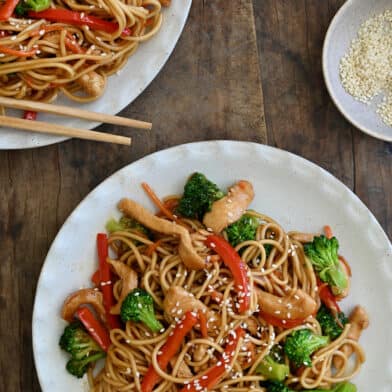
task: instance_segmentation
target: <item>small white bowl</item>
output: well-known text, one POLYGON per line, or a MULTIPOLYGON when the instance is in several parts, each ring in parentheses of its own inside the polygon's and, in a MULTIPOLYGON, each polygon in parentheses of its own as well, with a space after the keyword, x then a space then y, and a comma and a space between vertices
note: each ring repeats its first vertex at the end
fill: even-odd
POLYGON ((381 99, 378 97, 369 104, 365 104, 356 100, 343 89, 339 74, 339 66, 341 58, 346 54, 362 23, 371 17, 375 15, 383 13, 386 9, 392 9, 392 4, 391 0, 348 0, 340 9, 333 19, 328 29, 324 43, 322 60, 324 79, 331 98, 337 107, 347 120, 351 122, 355 127, 372 136, 390 142, 392 141, 392 127, 385 124, 376 112, 377 106, 381 99))

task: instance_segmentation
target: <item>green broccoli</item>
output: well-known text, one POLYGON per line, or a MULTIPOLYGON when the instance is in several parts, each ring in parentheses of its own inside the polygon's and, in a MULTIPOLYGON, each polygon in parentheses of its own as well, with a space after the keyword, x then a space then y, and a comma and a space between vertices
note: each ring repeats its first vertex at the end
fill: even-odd
MULTIPOLYGON (((314 389, 310 390, 306 389, 300 392, 357 392, 357 387, 353 384, 348 382, 344 382, 338 384, 331 389, 326 390, 324 389, 314 389)), ((296 392, 281 382, 273 381, 266 381, 268 382, 263 382, 263 386, 267 388, 267 392, 296 392)))
POLYGON ((185 185, 183 195, 176 210, 182 216, 190 218, 195 218, 201 220, 206 212, 210 211, 213 203, 217 200, 221 199, 225 194, 219 189, 217 185, 208 180, 202 173, 193 173, 190 177, 185 185))
POLYGON ((112 233, 118 231, 136 231, 148 237, 150 237, 151 233, 148 229, 136 220, 128 217, 122 216, 119 221, 117 221, 113 218, 109 220, 106 224, 106 230, 110 233, 112 233))
POLYGON ((344 289, 346 289, 348 284, 346 275, 338 258, 338 251, 339 245, 338 240, 334 237, 330 239, 327 238, 323 235, 314 238, 313 242, 304 245, 306 255, 310 260, 321 280, 329 284, 334 295, 338 295, 342 293, 344 289))
POLYGON ((328 344, 330 340, 328 336, 323 336, 315 335, 311 330, 307 329, 302 329, 295 331, 288 336, 285 341, 284 350, 286 354, 296 367, 299 367, 303 365, 310 367, 312 365, 311 356, 314 352, 328 344))
POLYGON ((287 386, 282 382, 278 381, 266 381, 268 382, 263 382, 263 386, 267 388, 267 392, 295 392, 287 386))
POLYGON ((288 376, 290 369, 286 364, 282 364, 275 361, 271 355, 266 355, 260 363, 256 368, 256 372, 262 375, 268 379, 274 381, 282 381, 288 376))
POLYGON ((306 390, 301 391, 303 392, 357 392, 357 389, 355 385, 351 383, 347 382, 343 382, 336 385, 331 389, 325 390, 327 389, 320 389, 306 390))
POLYGON ((152 299, 151 295, 144 290, 137 288, 128 294, 122 303, 120 315, 122 320, 125 322, 129 321, 140 322, 144 323, 148 328, 154 332, 158 332, 164 327, 156 318, 154 312, 153 297, 152 299))
POLYGON ((44 10, 50 7, 51 3, 51 0, 20 0, 15 9, 15 11, 16 15, 21 17, 26 15, 29 10, 36 11, 34 12, 39 12, 44 10))
POLYGON ((67 371, 71 374, 79 378, 83 377, 83 376, 87 371, 89 367, 90 364, 106 356, 105 355, 105 354, 102 350, 102 353, 98 353, 89 357, 86 357, 82 359, 76 359, 72 357, 67 363, 66 366, 67 371))
POLYGON ((340 336, 342 332, 345 325, 347 324, 348 320, 343 312, 338 313, 335 317, 328 308, 324 305, 322 305, 319 310, 316 317, 321 327, 324 336, 329 336, 331 340, 334 340, 340 336))
POLYGON ((235 247, 240 243, 246 241, 250 240, 254 240, 256 236, 256 232, 259 225, 259 221, 256 217, 246 214, 244 214, 241 218, 227 227, 226 231, 230 244, 235 247))
POLYGON ((59 344, 62 349, 72 355, 71 358, 68 362, 66 368, 71 374, 79 378, 83 376, 87 370, 90 364, 101 358, 105 357, 106 353, 101 348, 90 336, 85 330, 83 326, 79 321, 75 321, 65 327, 64 331, 60 339, 59 344))

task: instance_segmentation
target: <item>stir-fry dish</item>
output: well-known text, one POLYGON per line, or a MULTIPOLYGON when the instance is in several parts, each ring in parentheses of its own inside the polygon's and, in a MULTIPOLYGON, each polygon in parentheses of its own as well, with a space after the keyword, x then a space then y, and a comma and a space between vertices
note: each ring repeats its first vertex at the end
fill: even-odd
POLYGON ((106 224, 107 233, 97 234, 98 266, 91 279, 93 287, 78 290, 66 298, 62 308, 61 317, 68 322, 60 339, 60 348, 67 352, 67 371, 78 378, 87 375, 91 391, 182 391, 252 391, 275 392, 312 391, 354 392, 358 389, 350 381, 359 371, 366 357, 358 341, 369 322, 365 309, 358 305, 345 315, 338 302, 349 295, 351 275, 349 263, 339 253, 339 244, 328 225, 324 234, 311 234, 294 231, 286 233, 278 222, 249 208, 255 195, 252 184, 242 179, 224 191, 200 173, 193 173, 186 182, 183 195, 169 196, 161 200, 145 182, 141 185, 158 209, 152 212, 131 199, 122 199, 117 206, 123 215, 119 220, 111 219, 106 224))
POLYGON ((171 0, 84 0, 80 1, 64 0, 4 0, 0 6, 0 96, 51 102, 61 93, 73 100, 83 102, 95 100, 103 94, 108 76, 118 72, 141 43, 149 39, 158 32, 162 23, 161 5, 169 5, 171 0))

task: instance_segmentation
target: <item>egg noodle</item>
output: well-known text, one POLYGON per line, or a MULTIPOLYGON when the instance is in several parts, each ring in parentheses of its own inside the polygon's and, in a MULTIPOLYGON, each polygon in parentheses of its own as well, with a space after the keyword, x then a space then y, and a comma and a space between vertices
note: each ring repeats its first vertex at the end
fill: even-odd
MULTIPOLYGON (((316 276, 312 265, 305 256, 303 244, 297 239, 302 235, 296 232, 286 233, 278 222, 263 214, 251 211, 247 213, 260 219, 255 239, 238 244, 235 248, 247 265, 250 290, 250 310, 244 314, 237 314, 234 303, 234 284, 232 273, 221 261, 214 251, 205 246, 204 241, 210 233, 200 221, 181 218, 178 222, 189 230, 194 248, 210 260, 205 269, 196 271, 188 269, 181 260, 178 253, 178 237, 160 234, 158 244, 137 233, 122 231, 111 233, 109 243, 117 259, 137 272, 140 286, 153 297, 156 316, 166 326, 163 332, 154 334, 141 323, 127 322, 124 329, 111 329, 110 334, 111 344, 103 368, 96 376, 91 369, 88 374, 91 391, 140 391, 143 378, 151 364, 160 378, 153 391, 179 391, 192 385, 192 380, 199 378, 220 359, 228 338, 237 327, 242 327, 245 333, 225 369, 225 374, 211 390, 222 391, 266 391, 262 382, 267 378, 256 371, 259 364, 269 353, 273 346, 284 342, 287 336, 295 330, 306 328, 321 336, 321 328, 315 317, 310 316, 300 325, 286 329, 272 326, 260 316, 256 291, 252 288, 256 287, 280 297, 291 297, 299 288, 320 304, 316 276), (217 317, 217 321, 209 319, 208 337, 203 337, 197 325, 185 337, 180 349, 166 369, 160 369, 158 357, 162 347, 183 315, 180 310, 175 318, 169 317, 164 311, 164 298, 169 289, 178 286, 191 293, 207 307, 217 317), (267 256, 265 245, 271 247, 267 256)), ((350 324, 346 324, 340 336, 312 356, 312 365, 294 371, 292 367, 284 383, 293 389, 328 388, 335 384, 352 378, 360 369, 365 359, 365 354, 357 341, 349 338, 350 324), (344 353, 343 347, 351 346, 352 355, 344 353)), ((114 288, 115 298, 119 299, 120 287, 118 282, 114 288)), ((175 205, 177 197, 171 196, 164 201, 175 205)), ((194 390, 208 390, 201 387, 194 390)))
MULTIPOLYGON (((52 0, 49 8, 41 13, 29 13, 24 17, 13 16, 0 23, 0 96, 51 102, 61 93, 74 101, 83 102, 93 101, 103 94, 108 77, 117 72, 126 64, 127 60, 137 49, 140 43, 148 40, 158 32, 162 23, 161 1, 155 0, 84 0, 80 1, 66 0, 52 0), (77 18, 80 22, 64 23, 64 18, 77 18), (53 9, 60 10, 58 17, 48 16, 53 9), (61 14, 61 10, 72 11, 65 16, 61 14)), ((133 78, 131 73, 127 78, 133 78)))

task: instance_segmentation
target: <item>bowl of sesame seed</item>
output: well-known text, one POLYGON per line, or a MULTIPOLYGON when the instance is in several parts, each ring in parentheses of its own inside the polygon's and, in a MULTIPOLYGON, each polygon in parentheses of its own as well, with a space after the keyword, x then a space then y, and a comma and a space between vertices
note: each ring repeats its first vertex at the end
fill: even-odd
POLYGON ((334 103, 347 120, 359 129, 372 136, 387 141, 392 142, 392 5, 391 0, 348 0, 339 10, 333 19, 328 29, 324 43, 322 63, 325 82, 330 95, 334 103))

